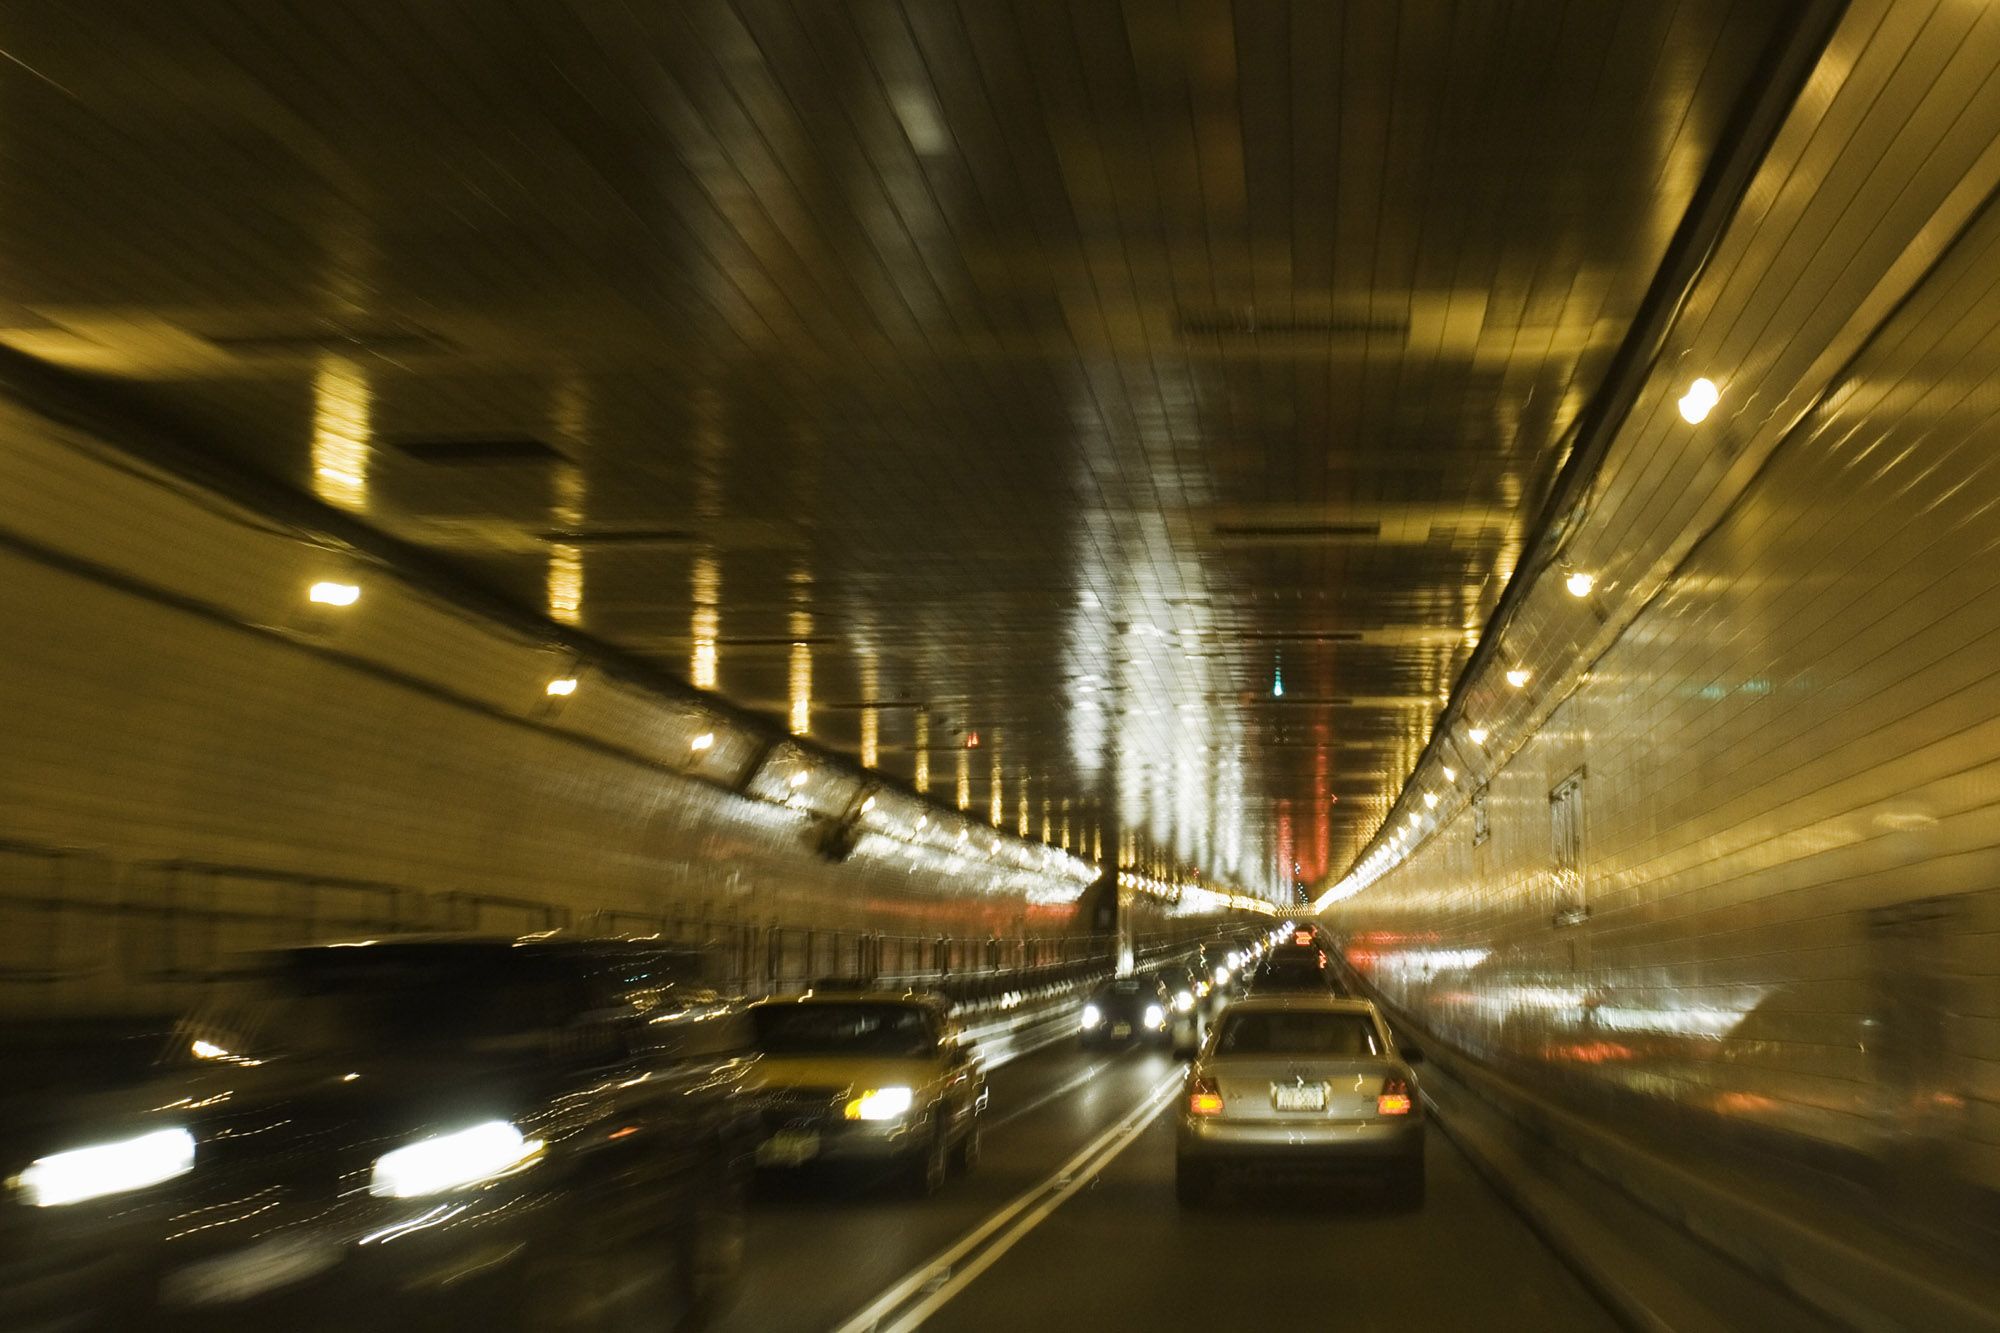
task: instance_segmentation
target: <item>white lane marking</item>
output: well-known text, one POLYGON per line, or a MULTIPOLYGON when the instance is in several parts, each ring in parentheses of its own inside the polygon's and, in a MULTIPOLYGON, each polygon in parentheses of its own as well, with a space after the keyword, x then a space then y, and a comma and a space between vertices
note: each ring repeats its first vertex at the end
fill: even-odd
MULTIPOLYGON (((1118 1155, 1165 1107, 1185 1076, 1177 1068, 1148 1091, 1135 1108, 1073 1155, 1050 1176, 1009 1203, 948 1248, 911 1271, 836 1329, 836 1333, 875 1333, 883 1327, 881 1321, 917 1294, 930 1293, 915 1315, 918 1320, 941 1305, 1118 1155), (953 1269, 962 1259, 1033 1208, 1034 1212, 1007 1232, 990 1258, 982 1256, 960 1274, 953 1269)), ((898 1330, 916 1327, 907 1315, 890 1328, 898 1330)))
MULTIPOLYGON (((1113 1062, 1102 1062, 1088 1067, 1078 1075, 1020 1107, 1013 1109, 1006 1115, 984 1126, 984 1132, 994 1132, 1011 1122, 1032 1112, 1069 1093, 1110 1067, 1113 1062)), ((1137 1052, 1126 1052, 1126 1056, 1137 1052)))

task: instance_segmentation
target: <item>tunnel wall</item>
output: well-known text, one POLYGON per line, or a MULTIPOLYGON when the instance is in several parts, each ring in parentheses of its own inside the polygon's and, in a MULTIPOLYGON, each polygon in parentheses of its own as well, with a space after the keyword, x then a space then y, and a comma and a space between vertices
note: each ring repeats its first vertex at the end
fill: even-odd
POLYGON ((1873 1174, 2000 1189, 2000 418, 1991 380, 1999 354, 2000 225, 1993 215, 1996 141, 1964 125, 1994 125, 2000 39, 1981 15, 1858 4, 1683 315, 1674 353, 1655 372, 1570 521, 1562 556, 1524 574, 1536 581, 1440 734, 1384 827, 1415 832, 1408 850, 1385 836, 1382 863, 1336 888, 1326 914, 1358 969, 1446 1040, 1629 1124, 1671 1125, 1680 1152, 1726 1136, 1873 1174), (1724 407, 1699 431, 1676 419, 1672 398, 1701 370, 1724 383, 1724 407), (1596 569, 1601 586, 1584 601, 1564 593, 1564 568, 1596 569), (1524 690, 1499 679, 1517 663, 1532 673, 1524 690))
MULTIPOLYGON (((9 702, 0 748, 0 1010, 167 1006, 240 948, 416 927, 518 932, 562 926, 667 934, 732 949, 778 951, 798 966, 802 940, 770 941, 770 926, 889 935, 886 970, 936 962, 936 937, 979 943, 951 957, 958 968, 987 963, 987 941, 1071 932, 1071 904, 1096 868, 889 789, 722 712, 591 659, 571 641, 481 616, 327 535, 282 524, 139 462, 89 432, 0 401, 0 627, 0 695, 9 702), (362 599, 345 610, 312 606, 305 590, 322 578, 360 585, 362 599), (814 849, 840 819, 853 819, 859 846, 838 864, 814 849), (577 676, 575 695, 551 700, 548 679, 577 676)), ((822 940, 816 966, 832 972, 843 959, 822 940)))

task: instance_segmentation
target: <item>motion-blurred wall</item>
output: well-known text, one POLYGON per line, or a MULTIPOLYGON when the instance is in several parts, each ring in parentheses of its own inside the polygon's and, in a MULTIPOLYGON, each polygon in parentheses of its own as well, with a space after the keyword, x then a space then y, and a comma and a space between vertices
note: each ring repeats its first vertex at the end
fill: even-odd
POLYGON ((474 613, 324 534, 295 528, 149 467, 84 430, 0 401, 0 699, 0 1012, 165 1005, 239 948, 416 927, 521 932, 561 926, 666 934, 736 954, 723 962, 739 978, 866 965, 908 972, 938 965, 937 938, 951 937, 956 969, 998 963, 992 942, 1072 930, 1070 906, 1095 868, 885 788, 685 695, 602 668, 568 642, 474 613), (306 590, 320 580, 357 585, 361 598, 345 609, 312 604, 306 590), (849 820, 855 846, 844 861, 821 855, 821 840, 849 820), (800 929, 774 940, 772 925, 823 932, 809 961, 800 929), (853 954, 865 932, 891 937, 873 958, 853 954), (550 679, 577 678, 570 697, 547 695, 550 679))
POLYGON ((2000 37, 1986 15, 1858 5, 1700 284, 1589 492, 1565 517, 1566 541, 1496 642, 1390 823, 1414 845, 1349 883, 1329 914, 1359 968, 1447 1039, 1583 1100, 1701 1137, 1730 1125, 1750 1139, 1852 1164, 1889 1163, 1889 1176, 2000 1185, 2000 393, 2000 221, 1993 204, 2000 139, 2000 37), (1721 383, 1724 403, 1704 425, 1680 421, 1672 400, 1697 373, 1721 383), (1596 571, 1597 588, 1582 600, 1565 592, 1565 571, 1596 571))

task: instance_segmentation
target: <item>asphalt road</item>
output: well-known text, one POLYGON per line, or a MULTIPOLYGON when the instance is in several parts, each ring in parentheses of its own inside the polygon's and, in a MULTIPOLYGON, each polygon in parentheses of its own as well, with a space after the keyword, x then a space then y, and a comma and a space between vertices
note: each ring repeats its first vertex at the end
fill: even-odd
POLYGON ((1427 1204, 1409 1211, 1362 1192, 1326 1188, 1232 1189, 1208 1209, 1185 1211, 1174 1201, 1172 1108, 1148 1115, 1181 1067, 1161 1052, 1085 1053, 1066 1043, 994 1072, 983 1162, 928 1201, 900 1197, 892 1182, 855 1175, 809 1175, 763 1188, 753 1211, 744 1293, 720 1326, 729 1330, 978 1330, 1096 1329, 1611 1330, 1616 1324, 1442 1135, 1432 1131, 1427 1204))

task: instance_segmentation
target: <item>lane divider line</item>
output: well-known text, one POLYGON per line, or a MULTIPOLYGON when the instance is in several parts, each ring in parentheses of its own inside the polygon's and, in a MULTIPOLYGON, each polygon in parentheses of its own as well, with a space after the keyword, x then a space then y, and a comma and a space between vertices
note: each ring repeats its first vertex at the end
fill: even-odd
POLYGON ((835 1333, 898 1333, 916 1326, 989 1266, 1120 1154, 1169 1103, 1186 1075, 1177 1068, 1148 1091, 1134 1108, 1065 1161, 1051 1175, 987 1218, 976 1228, 884 1290, 874 1301, 838 1326, 835 1333), (918 1297, 918 1305, 889 1324, 883 1322, 918 1297), (959 1265, 976 1251, 981 1251, 969 1264, 959 1265))
POLYGON ((1120 1055, 1117 1060, 1094 1063, 1077 1075, 1055 1088, 983 1126, 983 1132, 992 1133, 1006 1125, 1043 1107, 1081 1086, 1111 1067, 1115 1063, 1137 1053, 1136 1048, 1120 1055))

